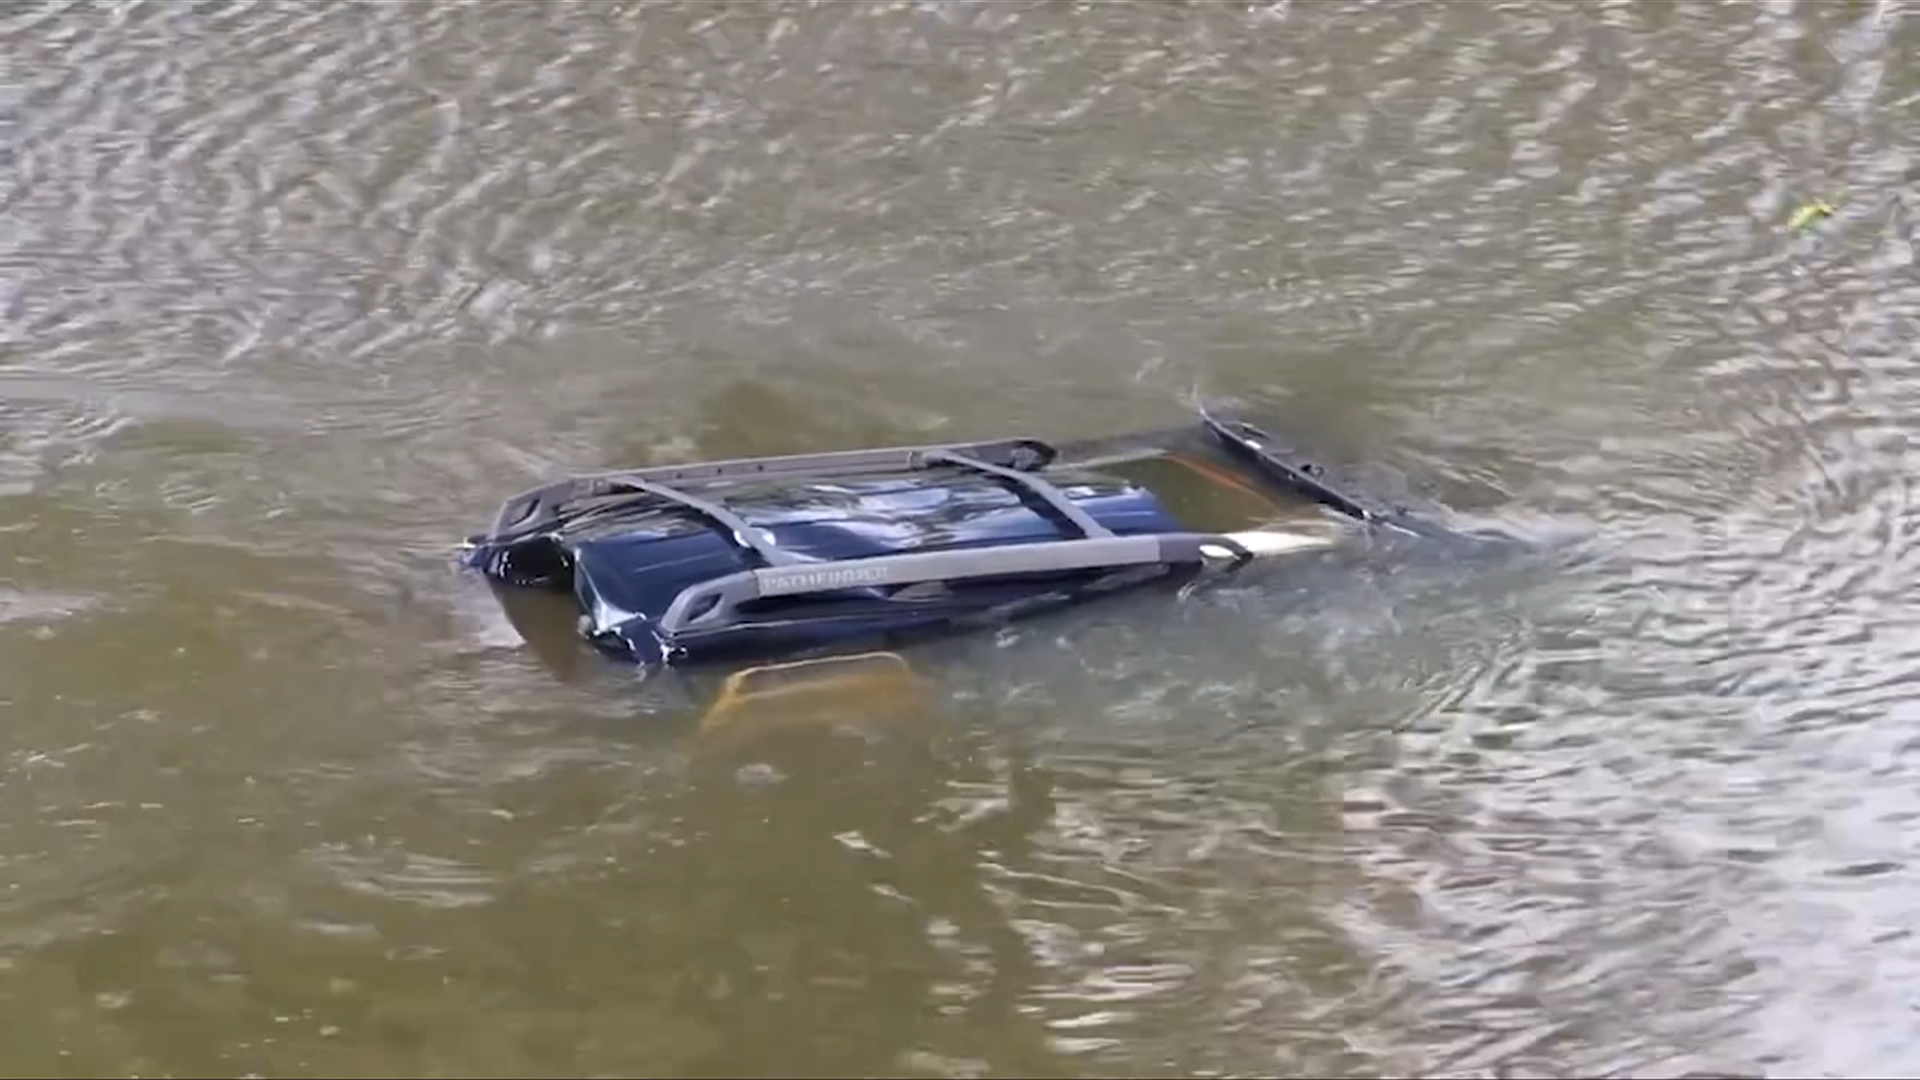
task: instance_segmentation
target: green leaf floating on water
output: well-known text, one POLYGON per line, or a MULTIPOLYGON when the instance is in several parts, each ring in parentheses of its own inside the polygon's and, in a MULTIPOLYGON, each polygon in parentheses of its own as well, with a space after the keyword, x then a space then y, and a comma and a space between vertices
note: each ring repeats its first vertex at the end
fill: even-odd
POLYGON ((1794 211, 1788 222, 1788 230, 1797 232, 1806 229, 1816 222, 1831 216, 1837 212, 1833 204, 1821 199, 1815 199, 1800 206, 1794 211))

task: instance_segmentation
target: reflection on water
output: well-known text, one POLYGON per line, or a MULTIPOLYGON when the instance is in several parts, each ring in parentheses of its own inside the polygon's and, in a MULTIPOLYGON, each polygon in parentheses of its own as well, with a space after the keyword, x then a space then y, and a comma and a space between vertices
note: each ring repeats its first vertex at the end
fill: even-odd
POLYGON ((1914 671, 1909 446, 1920 295, 1912 274, 1916 20, 1894 3, 1049 5, 497 3, 15 5, 0 16, 0 125, 8 152, 0 258, 0 994, 9 1021, 0 1070, 68 1075, 1482 1075, 1888 1074, 1911 1066, 1914 671), (563 635, 524 637, 450 555, 504 495, 555 474, 647 462, 1029 433, 1068 438, 1177 423, 1192 390, 1235 397, 1384 491, 1555 540, 1544 557, 1466 564, 1396 555, 1304 561, 1171 606, 1136 598, 915 654, 922 699, 719 743, 695 737, 710 682, 638 679, 563 635), (1812 197, 1840 213, 1798 235, 1784 225, 1812 197))

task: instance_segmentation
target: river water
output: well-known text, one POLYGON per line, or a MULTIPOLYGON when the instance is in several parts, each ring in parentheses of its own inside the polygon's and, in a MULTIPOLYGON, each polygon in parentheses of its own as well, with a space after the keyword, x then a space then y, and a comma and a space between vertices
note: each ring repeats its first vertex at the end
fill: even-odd
POLYGON ((0 24, 0 1071, 10 1075, 1436 1075, 1904 1075, 1920 1064, 1920 628, 1909 434, 1920 414, 1913 202, 1920 149, 1920 13, 1891 3, 657 4, 16 3, 0 24), (691 735, 682 708, 612 665, 521 637, 451 557, 505 494, 556 475, 636 463, 1024 433, 1069 437, 1181 422, 1194 392, 1241 401, 1274 427, 1459 515, 1546 539, 1547 557, 1458 564, 1362 560, 1162 605, 1128 603, 954 646, 932 668, 921 721, 802 727, 716 748, 691 735), (1816 197, 1839 212, 1799 232, 1788 220, 1816 197))

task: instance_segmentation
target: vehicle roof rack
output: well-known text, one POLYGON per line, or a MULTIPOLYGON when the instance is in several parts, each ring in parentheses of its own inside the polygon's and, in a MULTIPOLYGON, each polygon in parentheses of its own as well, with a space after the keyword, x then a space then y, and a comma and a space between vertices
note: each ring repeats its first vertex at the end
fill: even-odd
MULTIPOLYGON (((566 479, 509 497, 496 514, 490 535, 470 538, 471 547, 509 544, 593 512, 569 507, 585 499, 641 493, 691 511, 725 531, 762 564, 691 585, 679 592, 654 624, 663 639, 724 629, 736 621, 740 606, 758 599, 815 595, 862 589, 1080 571, 1121 571, 1152 566, 1243 564, 1258 555, 1327 545, 1330 540, 1301 534, 1257 531, 1234 533, 1172 532, 1119 535, 1100 523, 1037 472, 1059 456, 1054 446, 1030 437, 976 443, 912 446, 742 459, 609 472, 566 479), (1075 536, 986 547, 897 553, 845 559, 817 560, 777 548, 768 536, 717 500, 683 490, 678 484, 786 478, 797 480, 938 467, 957 467, 991 476, 1065 520, 1075 536)), ((1203 425, 1233 453, 1310 498, 1364 524, 1382 524, 1421 534, 1420 523, 1371 509, 1319 479, 1314 466, 1293 460, 1258 427, 1219 420, 1202 412, 1203 425)))
POLYGON ((695 510, 733 529, 744 531, 742 521, 714 503, 697 498, 670 486, 676 483, 771 479, 804 479, 917 469, 940 461, 1006 476, 1043 468, 1059 455, 1052 445, 1034 438, 1014 438, 977 443, 910 446, 735 459, 713 462, 612 471, 569 478, 518 493, 502 503, 487 534, 470 538, 469 544, 498 543, 534 533, 556 524, 567 505, 588 498, 637 492, 653 494, 695 510))
POLYGON ((1082 537, 980 548, 905 553, 746 569, 690 586, 679 594, 658 621, 659 630, 667 638, 731 623, 739 605, 758 599, 828 593, 851 589, 956 581, 1049 572, 1060 573, 1088 570, 1123 570, 1142 566, 1194 564, 1226 560, 1241 564, 1255 556, 1240 537, 1226 534, 1161 533, 1130 536, 1082 537))

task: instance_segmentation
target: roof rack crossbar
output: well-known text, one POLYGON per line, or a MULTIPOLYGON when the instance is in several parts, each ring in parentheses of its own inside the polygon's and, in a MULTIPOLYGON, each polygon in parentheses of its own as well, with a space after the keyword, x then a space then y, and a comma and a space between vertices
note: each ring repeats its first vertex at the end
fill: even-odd
POLYGON ((1033 494, 1074 525, 1082 538, 1111 538, 1113 533, 1065 496, 1058 487, 1038 475, 990 463, 957 451, 940 449, 926 452, 922 457, 926 462, 951 464, 998 477, 1033 494))
POLYGON ((692 511, 723 527, 735 542, 750 549, 770 566, 789 565, 799 561, 794 555, 776 548, 767 542, 763 533, 737 514, 720 504, 638 475, 607 477, 611 494, 627 489, 636 490, 658 497, 692 511))

